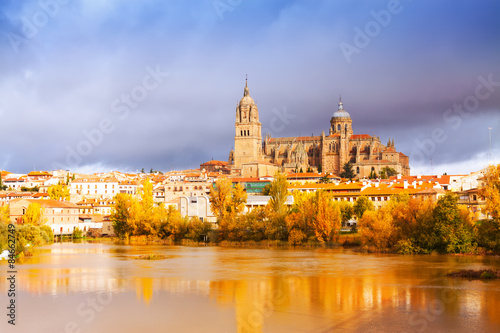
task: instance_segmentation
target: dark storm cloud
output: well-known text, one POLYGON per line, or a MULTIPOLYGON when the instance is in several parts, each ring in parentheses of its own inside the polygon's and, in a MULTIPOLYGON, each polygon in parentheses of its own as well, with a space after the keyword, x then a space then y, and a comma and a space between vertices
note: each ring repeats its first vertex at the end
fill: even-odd
POLYGON ((44 12, 39 2, 1 2, 0 27, 4 34, 0 41, 0 86, 3 96, 0 100, 0 116, 2 120, 0 168, 15 172, 28 171, 32 168, 51 169, 56 165, 76 170, 105 169, 137 170, 142 168, 164 170, 192 168, 211 158, 226 160, 233 145, 235 107, 243 92, 245 73, 249 75, 250 93, 258 105, 262 124, 274 136, 318 135, 323 131, 328 132, 330 117, 337 107, 339 93, 352 117, 355 132, 380 136, 382 141, 395 137, 398 149, 409 155, 420 149, 419 143, 431 137, 433 129, 441 128, 447 137, 421 158, 411 160, 413 170, 427 172, 431 157, 435 172, 441 164, 448 173, 460 170, 465 162, 484 158, 489 146, 483 142, 488 127, 499 128, 500 86, 494 86, 492 94, 458 125, 443 118, 448 109, 474 95, 480 77, 500 81, 498 32, 500 25, 495 15, 500 9, 496 1, 484 1, 479 4, 465 1, 421 2, 401 1, 399 11, 348 62, 339 45, 344 42, 355 46, 356 29, 364 30, 377 13, 388 8, 389 1, 361 1, 354 4, 341 1, 245 1, 229 4, 223 12, 217 10, 218 1, 153 1, 139 2, 74 0, 58 7, 34 36, 14 48, 9 33, 22 36, 25 22, 44 12), (156 71, 165 74, 155 81, 147 76, 156 71), (281 122, 279 128, 270 126, 277 119, 281 122))

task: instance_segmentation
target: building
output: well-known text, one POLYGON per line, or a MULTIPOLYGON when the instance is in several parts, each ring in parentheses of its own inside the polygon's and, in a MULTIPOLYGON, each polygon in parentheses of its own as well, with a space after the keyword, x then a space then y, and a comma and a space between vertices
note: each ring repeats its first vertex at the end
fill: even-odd
POLYGON ((70 194, 72 198, 78 196, 83 196, 93 198, 107 197, 110 198, 114 197, 120 190, 119 185, 119 181, 115 178, 93 178, 79 178, 71 181, 70 186, 70 194))
POLYGON ((95 227, 95 223, 91 222, 80 221, 79 216, 79 206, 70 202, 57 200, 33 199, 15 199, 10 202, 10 218, 13 223, 22 223, 22 217, 26 212, 30 204, 35 203, 41 205, 43 217, 45 221, 44 225, 47 225, 51 228, 55 235, 67 235, 72 234, 75 229, 79 229, 86 232, 95 227))
POLYGON ((236 108, 236 114, 234 148, 230 153, 228 161, 231 167, 232 174, 244 177, 263 177, 265 172, 269 173, 279 169, 288 172, 311 169, 316 172, 320 169, 323 172, 338 174, 342 172, 342 168, 345 163, 351 162, 358 177, 363 178, 368 177, 373 172, 379 173, 383 168, 388 167, 395 169, 399 174, 410 175, 409 158, 405 154, 396 151, 394 139, 390 139, 386 145, 382 144, 379 137, 366 134, 354 134, 350 114, 344 109, 343 102, 339 99, 338 108, 333 114, 330 121, 328 134, 323 133, 319 136, 273 138, 268 135, 262 140, 258 109, 254 101, 250 96, 248 86, 246 82, 243 96, 236 108))

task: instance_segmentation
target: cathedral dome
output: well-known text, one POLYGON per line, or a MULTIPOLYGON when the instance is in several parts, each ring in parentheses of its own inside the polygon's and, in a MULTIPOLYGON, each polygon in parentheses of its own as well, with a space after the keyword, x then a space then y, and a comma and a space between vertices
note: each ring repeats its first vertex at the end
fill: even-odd
POLYGON ((254 100, 250 97, 249 93, 249 89, 246 82, 246 84, 244 90, 244 95, 242 99, 240 100, 239 104, 240 108, 242 106, 246 106, 255 105, 255 104, 254 100))
POLYGON ((343 104, 341 100, 342 99, 339 99, 338 110, 333 114, 333 118, 350 118, 350 114, 343 109, 343 104))

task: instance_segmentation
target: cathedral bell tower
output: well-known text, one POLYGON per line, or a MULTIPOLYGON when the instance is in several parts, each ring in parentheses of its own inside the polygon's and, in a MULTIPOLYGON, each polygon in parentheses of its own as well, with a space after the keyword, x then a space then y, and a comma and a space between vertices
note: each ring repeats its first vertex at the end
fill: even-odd
POLYGON ((262 147, 261 124, 259 121, 258 109, 254 101, 250 96, 246 79, 243 98, 239 102, 236 108, 235 137, 234 151, 233 155, 234 163, 234 167, 239 168, 243 162, 244 163, 252 162, 261 160, 262 156, 262 147))
POLYGON ((350 160, 349 155, 350 148, 349 145, 350 139, 353 134, 352 125, 352 120, 349 113, 344 110, 343 104, 340 96, 339 99, 338 110, 334 112, 330 122, 331 124, 330 131, 330 135, 337 135, 340 137, 338 142, 339 146, 339 160, 338 171, 342 166, 342 165, 350 160))

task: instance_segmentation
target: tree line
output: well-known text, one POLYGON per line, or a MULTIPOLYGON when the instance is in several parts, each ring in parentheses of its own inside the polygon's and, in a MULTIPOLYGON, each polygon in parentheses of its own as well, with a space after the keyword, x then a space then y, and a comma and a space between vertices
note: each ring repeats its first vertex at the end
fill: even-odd
POLYGON ((214 229, 211 223, 202 222, 197 218, 182 217, 175 207, 154 204, 152 197, 152 184, 146 180, 139 199, 127 194, 118 194, 111 218, 118 237, 148 236, 178 240, 187 238, 198 241, 205 235, 209 235, 212 242, 231 241, 260 241, 265 240, 286 241, 297 246, 308 242, 323 243, 333 243, 338 242, 342 224, 356 218, 363 250, 372 251, 386 251, 402 253, 470 253, 487 250, 500 251, 500 165, 490 167, 485 176, 485 185, 480 194, 486 198, 486 211, 491 215, 491 219, 476 221, 468 210, 459 204, 456 194, 448 192, 437 200, 414 198, 406 194, 392 196, 387 204, 376 211, 370 199, 362 195, 353 203, 345 201, 336 201, 328 191, 318 191, 311 193, 289 192, 285 174, 278 173, 267 189, 270 198, 268 204, 245 212, 247 194, 240 184, 233 185, 229 178, 220 178, 211 187, 209 196, 212 212, 218 221, 214 229), (293 204, 286 203, 288 195, 293 195, 293 204))

